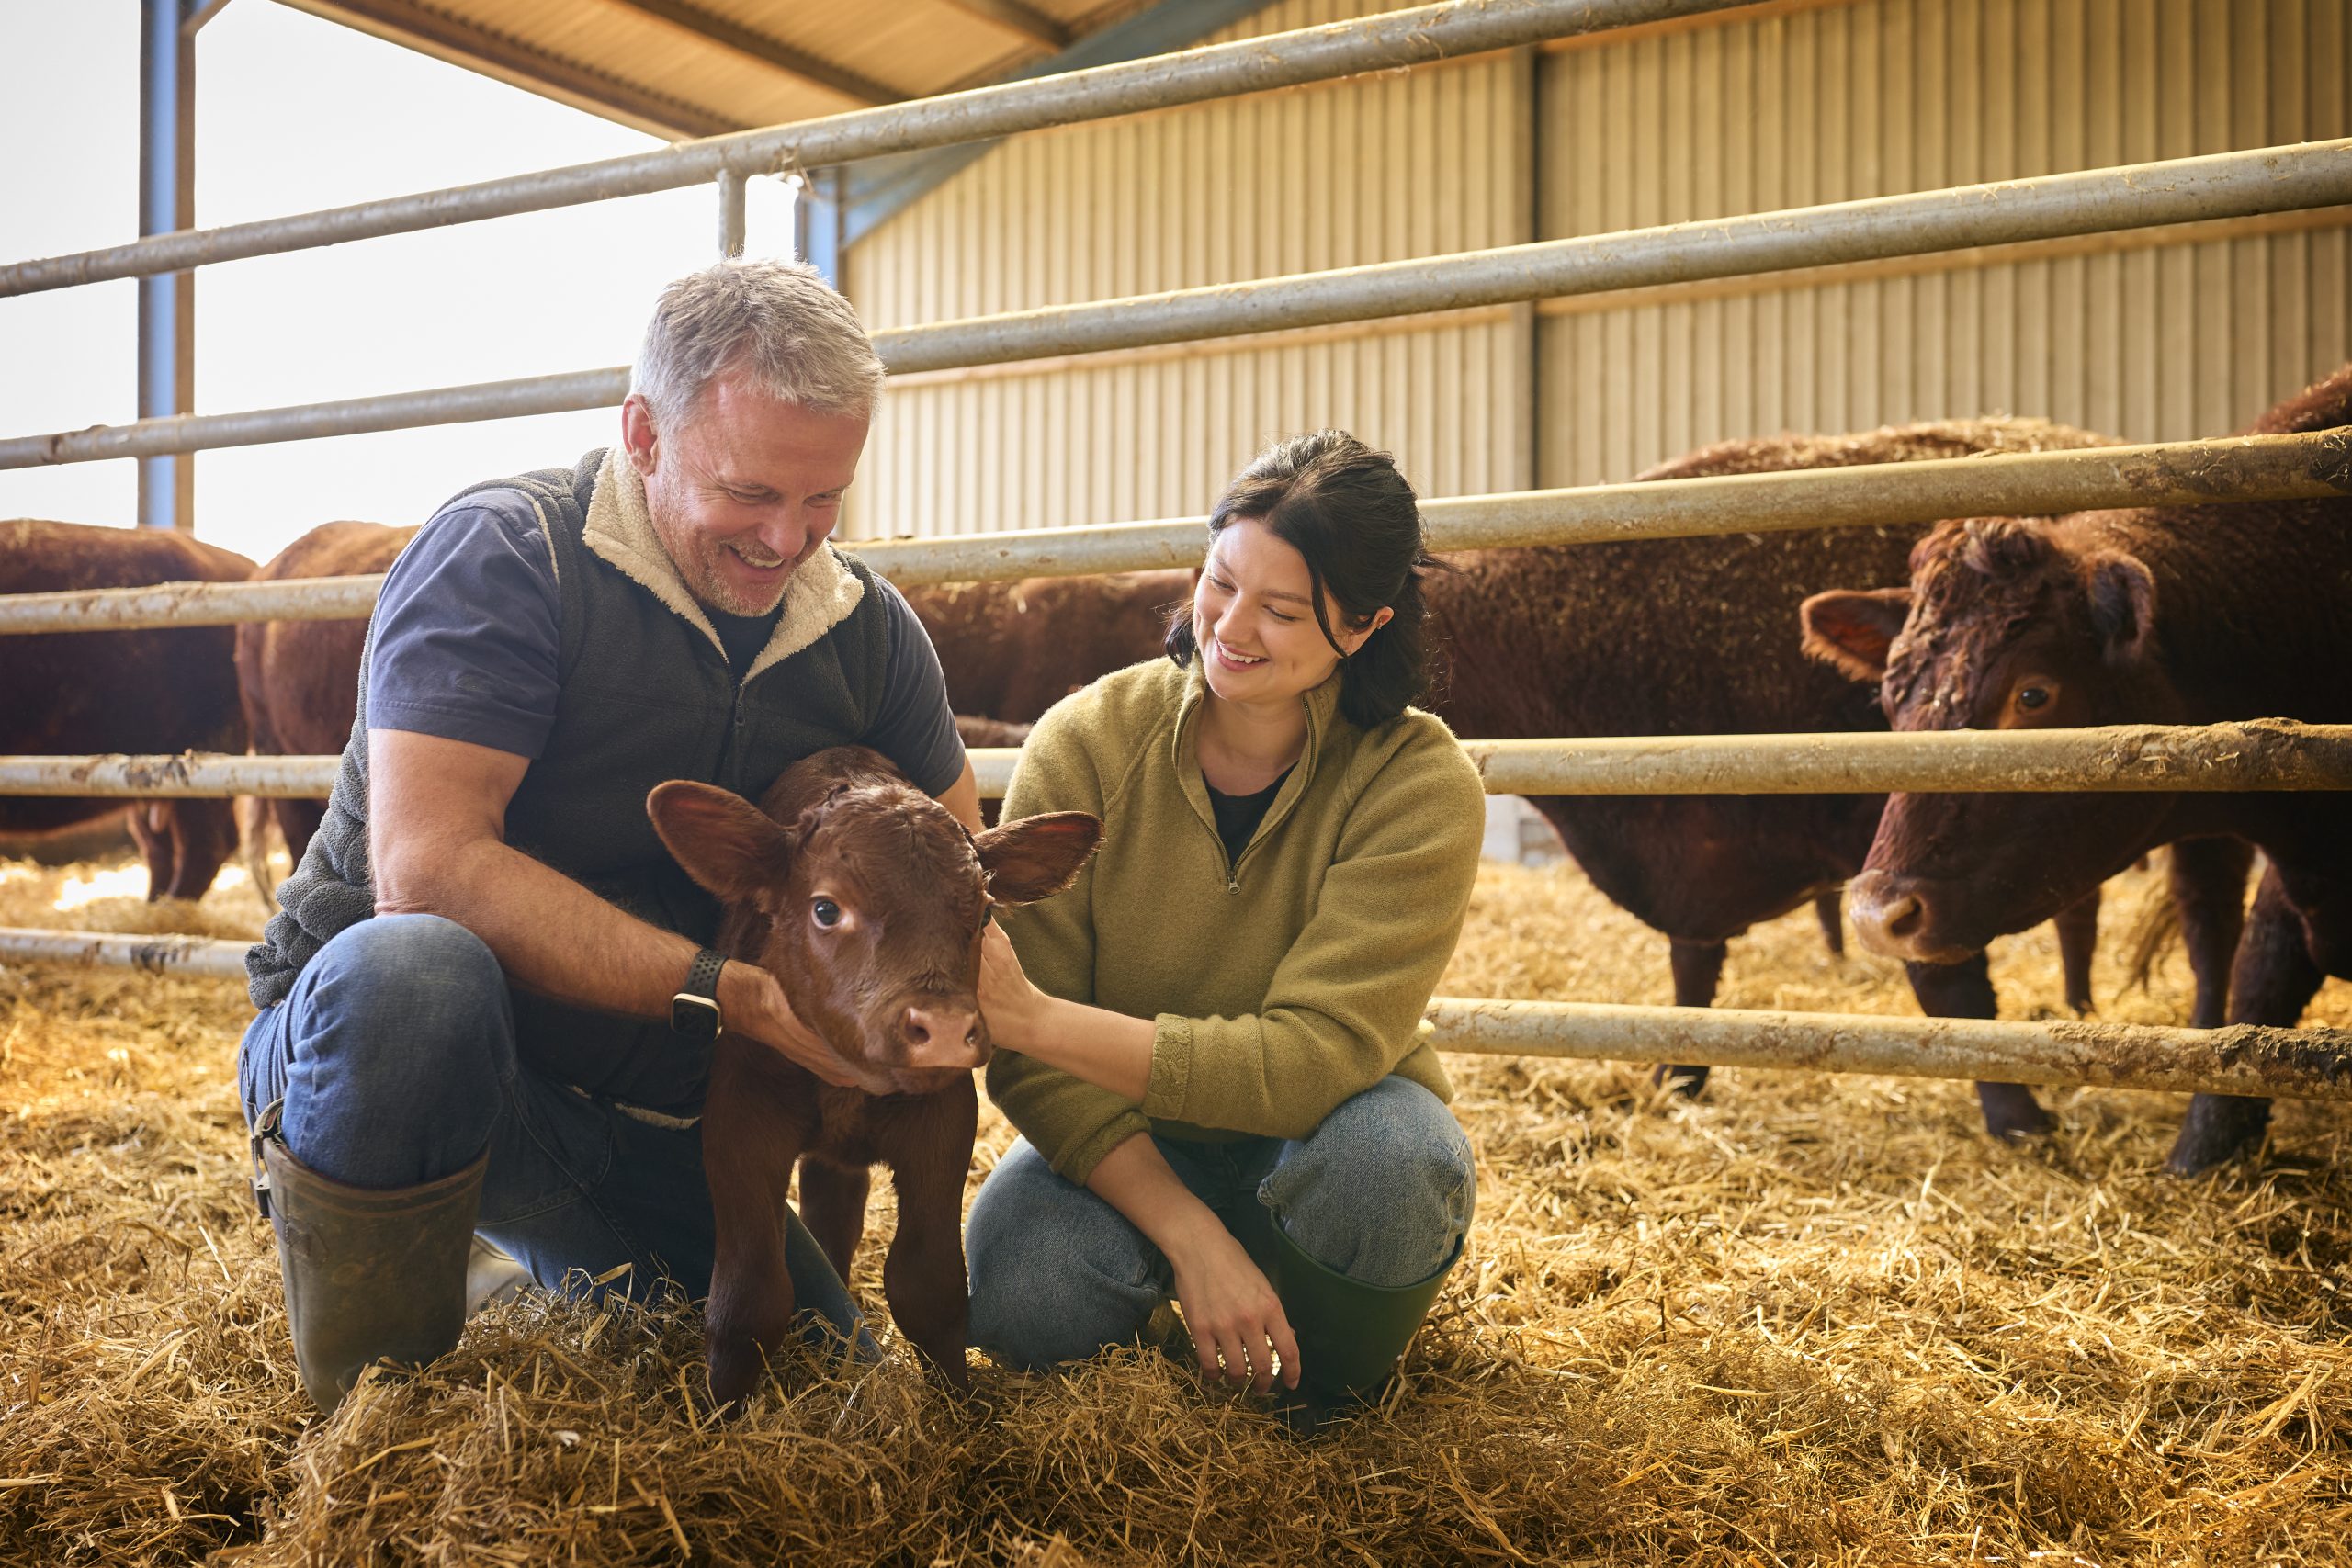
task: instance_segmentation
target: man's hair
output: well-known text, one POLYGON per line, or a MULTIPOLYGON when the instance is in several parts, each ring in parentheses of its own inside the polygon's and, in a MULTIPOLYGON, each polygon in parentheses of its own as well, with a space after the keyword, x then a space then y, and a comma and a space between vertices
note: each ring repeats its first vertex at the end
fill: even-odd
POLYGON ((657 427, 683 418, 720 372, 741 369, 768 396, 823 413, 871 416, 886 372, 851 304, 808 264, 763 259, 729 259, 679 278, 663 288, 632 370, 631 389, 644 400, 657 427))

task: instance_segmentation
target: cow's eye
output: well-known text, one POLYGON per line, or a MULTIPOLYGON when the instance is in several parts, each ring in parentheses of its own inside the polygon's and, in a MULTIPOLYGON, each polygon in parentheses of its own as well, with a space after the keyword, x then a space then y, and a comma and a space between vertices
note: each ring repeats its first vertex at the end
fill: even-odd
POLYGON ((831 929, 838 925, 842 918, 842 910, 836 900, 824 897, 818 897, 812 902, 812 918, 818 926, 824 929, 831 929))
POLYGON ((2022 710, 2031 712, 2044 707, 2051 699, 2051 693, 2048 687, 2038 684, 2029 684, 2020 687, 2016 695, 2017 705, 2022 710))

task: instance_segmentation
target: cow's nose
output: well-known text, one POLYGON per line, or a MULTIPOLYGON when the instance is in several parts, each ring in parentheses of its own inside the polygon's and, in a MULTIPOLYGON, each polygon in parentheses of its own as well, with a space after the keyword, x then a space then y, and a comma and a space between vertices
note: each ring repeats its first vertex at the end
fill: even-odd
POLYGON ((1904 957, 1916 956, 1909 952, 1910 944, 1919 936, 1926 922, 1926 907, 1918 892, 1901 886, 1894 878, 1881 871, 1865 871, 1849 886, 1849 907, 1855 926, 1865 945, 1882 953, 1904 957))
POLYGON ((936 1003, 906 1007, 899 1019, 899 1029, 914 1061, 928 1066, 964 1063, 976 1066, 986 1057, 979 1016, 975 1007, 936 1003))

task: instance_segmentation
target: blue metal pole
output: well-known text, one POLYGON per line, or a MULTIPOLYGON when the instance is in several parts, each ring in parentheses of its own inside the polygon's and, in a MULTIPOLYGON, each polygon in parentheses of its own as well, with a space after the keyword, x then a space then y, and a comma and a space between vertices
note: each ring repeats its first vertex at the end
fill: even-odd
POLYGON ((842 265, 845 175, 840 167, 808 170, 796 195, 795 214, 797 247, 801 259, 814 265, 837 290, 843 288, 842 265))
MULTIPOLYGON (((140 233, 143 236, 193 227, 194 34, 187 0, 141 0, 140 233)), ((140 279, 138 408, 141 418, 165 417, 193 412, 194 273, 183 271, 140 279)), ((138 521, 142 527, 193 528, 193 454, 144 457, 140 464, 138 521)))

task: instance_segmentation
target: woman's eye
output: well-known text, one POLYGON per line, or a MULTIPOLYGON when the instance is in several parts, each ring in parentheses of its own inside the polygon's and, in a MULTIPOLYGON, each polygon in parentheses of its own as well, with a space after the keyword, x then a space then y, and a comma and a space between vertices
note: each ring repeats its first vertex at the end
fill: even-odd
POLYGON ((1276 621, 1287 624, 1294 623, 1300 618, 1295 615, 1269 609, 1268 614, 1276 621))
POLYGON ((2029 711, 2039 710, 2049 702, 2051 694, 2047 688, 2040 685, 2029 685, 2019 688, 2016 699, 2017 705, 2021 710, 2029 711))
POLYGON ((812 918, 818 926, 824 929, 832 929, 838 925, 842 918, 842 909, 836 901, 829 897, 820 897, 812 902, 812 918))

